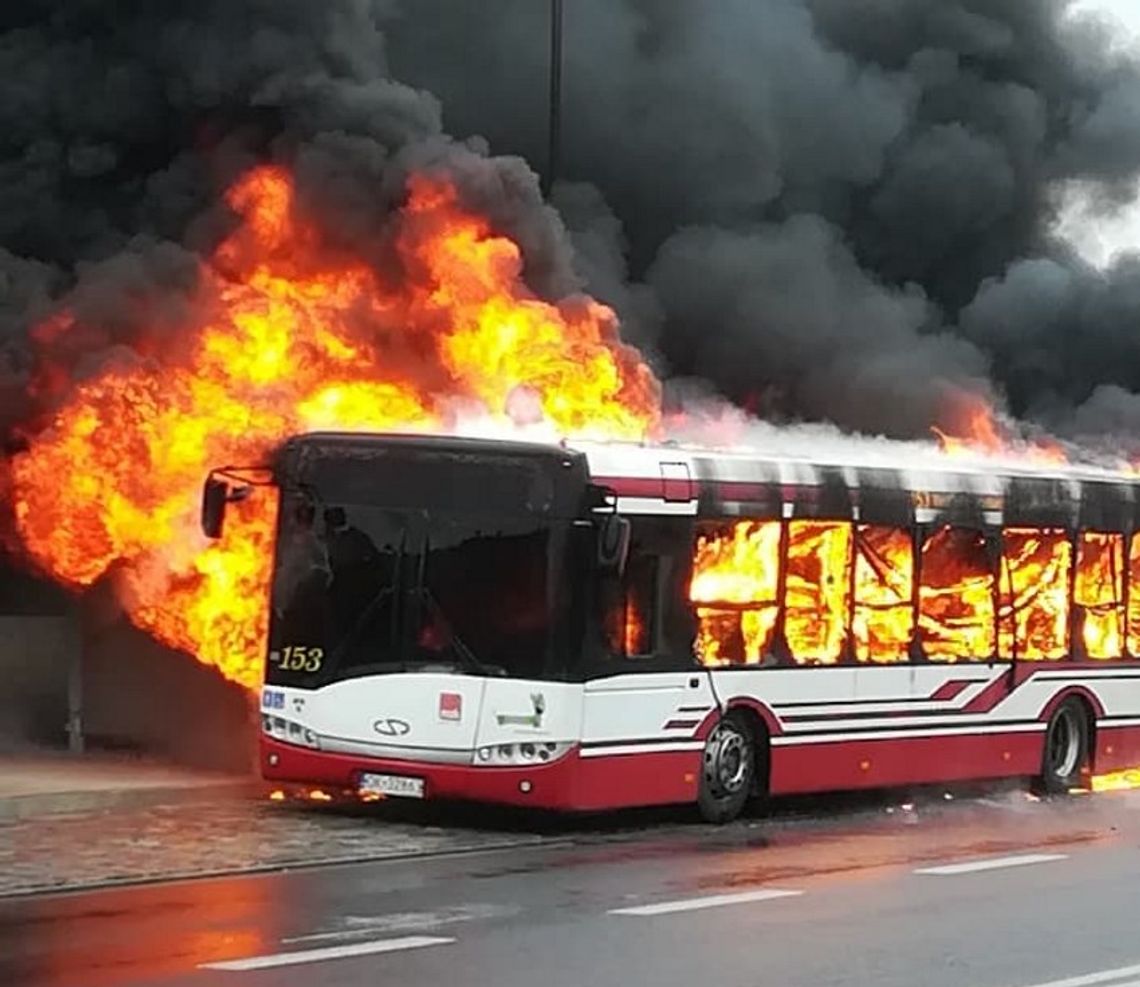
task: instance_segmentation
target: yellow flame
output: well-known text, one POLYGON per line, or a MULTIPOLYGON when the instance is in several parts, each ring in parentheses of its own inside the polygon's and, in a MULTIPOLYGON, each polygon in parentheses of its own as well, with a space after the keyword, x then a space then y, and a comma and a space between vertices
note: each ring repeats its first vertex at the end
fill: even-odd
POLYGON ((1140 789, 1140 766, 1114 772, 1093 776, 1090 781, 1090 789, 1096 793, 1122 791, 1140 789))

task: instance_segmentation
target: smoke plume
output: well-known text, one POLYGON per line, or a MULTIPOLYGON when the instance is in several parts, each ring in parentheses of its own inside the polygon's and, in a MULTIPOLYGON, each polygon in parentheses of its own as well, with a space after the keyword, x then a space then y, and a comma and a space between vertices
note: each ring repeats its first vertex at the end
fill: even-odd
POLYGON ((0 15, 0 426, 30 425, 70 381, 113 359, 156 360, 186 344, 183 305, 193 295, 197 259, 233 227, 219 192, 255 160, 289 162, 303 203, 330 237, 382 268, 389 260, 382 230, 412 171, 445 170, 470 204, 522 245, 530 287, 549 298, 586 288, 617 308, 629 338, 652 351, 668 374, 697 377, 774 420, 817 420, 898 437, 924 436, 934 423, 949 427, 978 399, 1076 438, 1101 441, 1140 420, 1140 261, 1124 258, 1106 271, 1092 271, 1052 237, 1060 187, 1076 182, 1107 203, 1126 200, 1140 171, 1140 68, 1118 51, 1103 24, 1067 18, 1068 0, 575 0, 566 3, 564 157, 551 206, 542 199, 535 170, 545 168, 548 8, 535 0, 170 0, 79 0, 63 5, 11 0, 0 15), (52 307, 64 298, 85 329, 62 342, 50 333, 52 307), (60 375, 36 373, 46 347, 60 375))
MULTIPOLYGON (((700 374, 772 417, 820 419, 899 436, 922 436, 936 422, 953 428, 963 403, 976 394, 1071 433, 1089 427, 1096 408, 1076 414, 1102 384, 1140 390, 1140 365, 1125 327, 1140 314, 1130 296, 1131 260, 1101 274, 1087 269, 1052 237, 1059 189, 1074 181, 1115 205, 1130 195, 1140 164, 1140 69, 1118 52, 1103 24, 1068 19, 1064 0, 728 0, 714 4, 690 0, 574 0, 566 14, 565 178, 594 183, 621 220, 634 275, 650 283, 664 317, 647 329, 676 373, 700 374)), ((423 0, 390 27, 392 61, 403 77, 441 93, 448 127, 487 134, 494 146, 543 160, 543 14, 525 0, 494 0, 476 5, 423 0)), ((618 301, 625 291, 590 269, 590 288, 618 301)))

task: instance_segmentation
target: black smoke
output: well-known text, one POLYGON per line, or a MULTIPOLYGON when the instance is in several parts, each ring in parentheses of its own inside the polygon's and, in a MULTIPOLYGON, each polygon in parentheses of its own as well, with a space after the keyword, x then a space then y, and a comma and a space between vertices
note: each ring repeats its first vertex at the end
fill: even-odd
POLYGON ((34 361, 28 333, 64 299, 83 330, 66 334, 65 350, 52 359, 80 376, 125 353, 153 360, 186 345, 187 306, 194 296, 198 256, 210 250, 234 222, 221 197, 236 176, 258 161, 283 161, 295 170, 302 206, 317 215, 329 239, 382 263, 384 222, 403 199, 408 172, 446 169, 470 205, 523 245, 530 283, 542 293, 564 295, 580 287, 568 235, 553 209, 544 203, 535 173, 519 158, 489 156, 482 140, 455 141, 443 132, 439 99, 391 77, 384 27, 399 11, 390 0, 171 0, 78 0, 64 4, 10 0, 0 13, 0 428, 27 420, 45 402, 41 387, 28 394, 34 361))
POLYGON ((523 245, 529 282, 543 294, 562 294, 584 285, 619 308, 629 337, 653 352, 669 374, 700 377, 774 420, 809 419, 902 437, 950 424, 978 397, 1074 437, 1105 437, 1139 419, 1140 263, 1126 258, 1104 272, 1089 269, 1052 236, 1061 187, 1076 181, 1108 203, 1127 201, 1140 170, 1140 67, 1116 53, 1106 28, 1068 20, 1063 0, 566 0, 564 158, 550 208, 533 169, 545 169, 548 6, 540 0, 176 0, 73 0, 67 4, 9 0, 0 19, 0 427, 27 417, 28 328, 68 296, 95 328, 70 358, 81 369, 115 347, 178 346, 183 301, 193 292, 194 257, 218 240, 229 220, 219 195, 235 175, 255 160, 287 160, 298 174, 303 200, 331 235, 370 256, 411 170, 446 168, 471 202, 523 245))
MULTIPOLYGON (((770 417, 821 419, 900 436, 924 435, 933 421, 948 424, 977 395, 1072 434, 1089 430, 1103 397, 1075 416, 1103 384, 1140 391, 1140 364, 1128 326, 1140 322, 1131 260, 1103 273, 1091 271, 1052 237, 1061 188, 1073 180, 1115 205, 1131 198, 1140 164, 1140 68, 1113 52, 1112 32, 1094 21, 1071 21, 1062 0, 571 0, 566 5, 565 178, 596 185, 620 219, 633 274, 653 287, 657 304, 642 335, 655 338, 674 372, 702 375, 770 417)), ((494 146, 544 161, 545 10, 529 0, 495 0, 478 4, 420 0, 389 31, 392 62, 402 76, 442 94, 446 126, 486 134, 494 146)), ((622 305, 629 289, 591 275, 591 287, 622 305)))

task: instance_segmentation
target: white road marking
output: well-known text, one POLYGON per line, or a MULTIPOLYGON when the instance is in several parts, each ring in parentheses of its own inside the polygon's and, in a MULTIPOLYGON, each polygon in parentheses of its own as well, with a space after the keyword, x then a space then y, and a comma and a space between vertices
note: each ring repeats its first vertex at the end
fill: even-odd
POLYGON ((392 952, 455 943, 455 938, 412 936, 391 939, 258 956, 241 959, 201 964, 198 969, 230 971, 248 971, 367 955, 392 952))
POLYGON ((1130 979, 1140 976, 1140 964, 1127 967, 1120 968, 1033 985, 1031 987, 1092 987, 1092 985, 1112 984, 1116 987, 1136 987, 1140 980, 1130 979))
POLYGON ((754 891, 678 900, 609 910, 610 915, 651 916, 698 910, 709 908, 756 902, 798 896, 804 893, 798 890, 763 889, 754 891))
POLYGON ((293 937, 285 937, 280 940, 283 945, 313 942, 362 939, 403 932, 418 932, 433 931, 445 925, 514 916, 522 910, 516 906, 501 906, 490 904, 471 904, 446 908, 431 912, 414 912, 394 913, 377 916, 346 916, 338 920, 342 927, 293 937))
POLYGON ((929 875, 949 876, 1043 863, 1067 859, 1068 854, 1027 854, 1023 855, 982 859, 952 864, 916 869, 913 873, 929 875))

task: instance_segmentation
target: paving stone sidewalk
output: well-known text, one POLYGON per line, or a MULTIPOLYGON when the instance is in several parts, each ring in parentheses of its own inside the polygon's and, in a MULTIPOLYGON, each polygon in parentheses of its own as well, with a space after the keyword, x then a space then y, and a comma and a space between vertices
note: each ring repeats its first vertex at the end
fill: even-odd
POLYGON ((77 814, 0 820, 0 896, 275 869, 324 863, 412 856, 542 842, 543 836, 515 830, 463 828, 389 818, 382 805, 346 809, 330 806, 284 804, 246 797, 206 803, 115 807, 77 814))

